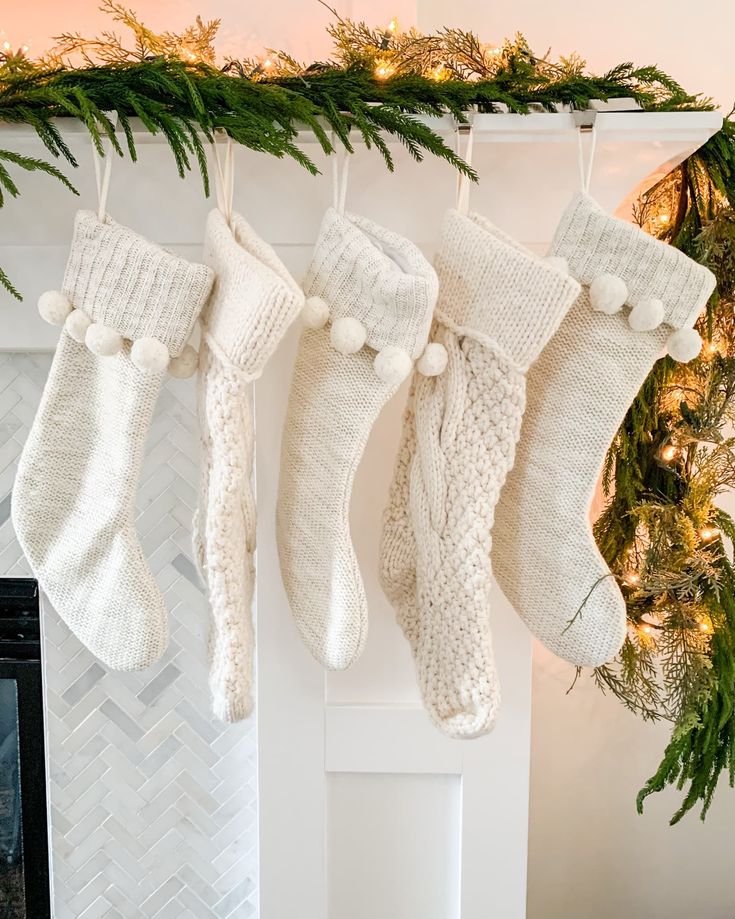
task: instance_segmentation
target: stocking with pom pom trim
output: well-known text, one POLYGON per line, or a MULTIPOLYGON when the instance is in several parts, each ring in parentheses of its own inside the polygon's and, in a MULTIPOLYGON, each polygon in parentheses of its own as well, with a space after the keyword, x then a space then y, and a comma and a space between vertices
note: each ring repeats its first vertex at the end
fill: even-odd
POLYGON ((23 450, 13 491, 12 514, 17 536, 33 571, 57 612, 82 642, 107 666, 121 670, 139 669, 153 663, 164 652, 169 636, 164 600, 143 555, 134 524, 134 501, 147 433, 167 364, 182 352, 212 283, 209 269, 174 256, 113 221, 83 210, 77 216, 62 292, 49 292, 40 297, 39 308, 44 319, 64 326, 36 417, 23 450))
POLYGON ((331 208, 325 215, 305 285, 307 326, 301 335, 283 437, 277 516, 277 537, 283 580, 297 626, 312 654, 329 669, 344 669, 355 660, 363 648, 367 627, 367 603, 350 535, 348 513, 355 472, 378 414, 425 349, 438 286, 434 271, 413 243, 363 218, 344 215, 331 208))
POLYGON ((208 216, 205 239, 205 261, 216 273, 214 288, 201 317, 202 341, 200 349, 199 397, 201 486, 194 524, 194 549, 211 607, 210 646, 210 685, 214 715, 231 723, 249 716, 252 707, 254 637, 251 609, 255 577, 256 510, 252 482, 254 430, 251 402, 253 380, 257 379, 304 303, 303 293, 271 247, 261 240, 241 215, 233 213, 229 223, 218 209, 208 216))
POLYGON ((580 290, 560 261, 551 262, 531 254, 480 216, 451 211, 445 216, 436 267, 439 279, 439 297, 430 349, 444 346, 446 368, 436 376, 422 376, 426 369, 419 360, 404 420, 403 435, 384 519, 380 553, 380 577, 414 655, 424 704, 434 723, 450 737, 475 737, 492 729, 500 699, 490 633, 491 535, 495 505, 513 459, 524 407, 525 373, 558 326, 580 290))
POLYGON ((644 233, 632 224, 607 215, 586 193, 577 194, 564 213, 550 250, 554 256, 567 258, 571 275, 583 284, 581 294, 528 376, 528 403, 516 459, 496 511, 494 568, 500 587, 534 634, 553 652, 578 666, 598 666, 614 658, 626 636, 626 614, 623 596, 595 544, 590 519, 590 510, 604 457, 628 409, 657 359, 668 351, 674 359, 688 361, 697 356, 702 343, 693 325, 715 286, 712 274, 676 249, 644 233))

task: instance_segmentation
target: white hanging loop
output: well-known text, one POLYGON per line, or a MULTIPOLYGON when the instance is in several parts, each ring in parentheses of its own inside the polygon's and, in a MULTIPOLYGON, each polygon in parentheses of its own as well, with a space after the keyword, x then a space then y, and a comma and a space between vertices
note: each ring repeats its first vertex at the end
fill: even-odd
POLYGON ((333 192, 333 207, 340 214, 344 214, 345 209, 349 170, 350 155, 346 149, 342 148, 333 153, 332 166, 333 192))
POLYGON ((215 167, 215 190, 218 208, 230 226, 232 221, 234 194, 234 146, 231 138, 227 136, 225 145, 224 158, 221 157, 216 138, 212 143, 215 167))
MULTIPOLYGON (((456 144, 457 154, 471 167, 472 163, 474 136, 474 131, 471 123, 457 124, 456 137, 456 144), (467 137, 464 152, 462 148, 462 136, 467 137)), ((469 212, 470 186, 470 178, 463 173, 457 172, 456 209, 462 216, 467 216, 469 212)))
POLYGON ((597 133, 595 124, 596 112, 574 112, 577 125, 577 141, 578 163, 581 190, 587 195, 589 191, 593 172, 597 141, 597 133), (585 158, 583 136, 586 132, 591 135, 588 153, 585 158))
POLYGON ((111 145, 106 151, 103 143, 104 156, 102 156, 93 142, 92 148, 95 177, 98 199, 98 218, 101 222, 105 221, 107 200, 109 190, 111 173, 113 150, 111 145), (104 158, 104 170, 102 167, 102 161, 104 158))

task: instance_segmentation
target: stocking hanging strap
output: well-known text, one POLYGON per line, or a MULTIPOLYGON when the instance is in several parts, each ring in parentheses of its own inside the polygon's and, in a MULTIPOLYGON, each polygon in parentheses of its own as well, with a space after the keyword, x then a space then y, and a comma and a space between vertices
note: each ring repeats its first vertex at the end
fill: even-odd
POLYGON ((98 210, 97 214, 99 221, 104 222, 106 215, 106 208, 110 182, 113 150, 111 144, 106 150, 102 141, 103 152, 101 153, 93 142, 92 146, 93 160, 98 200, 98 210), (104 169, 101 167, 104 159, 104 169))
POLYGON ((216 139, 212 142, 215 170, 215 189, 218 208, 227 221, 228 225, 232 225, 232 220, 234 193, 234 146, 231 138, 227 136, 225 145, 224 156, 221 156, 216 139))
POLYGON ((591 125, 580 125, 577 131, 578 153, 578 164, 581 190, 588 195, 592 176, 597 142, 597 133, 594 120, 591 125), (589 148, 586 157, 585 155, 583 135, 588 132, 590 136, 589 148))
MULTIPOLYGON (((456 144, 457 154, 464 159, 468 166, 472 165, 474 131, 471 122, 457 125, 456 136, 456 144), (462 136, 466 137, 466 142, 462 151, 462 136)), ((457 172, 456 209, 461 215, 467 216, 469 212, 470 178, 462 172, 457 172)))
POLYGON ((333 155, 332 166, 333 192, 333 207, 340 214, 344 214, 345 209, 349 170, 350 155, 346 150, 342 149, 333 155))

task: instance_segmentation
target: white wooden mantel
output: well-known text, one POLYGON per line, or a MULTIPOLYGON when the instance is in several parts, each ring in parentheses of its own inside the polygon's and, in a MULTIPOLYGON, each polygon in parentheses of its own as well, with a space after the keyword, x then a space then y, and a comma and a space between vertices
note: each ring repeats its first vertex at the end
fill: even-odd
MULTIPOLYGON (((352 508, 352 528, 370 603, 370 637, 363 657, 349 672, 325 675, 298 642, 279 577, 273 522, 280 438, 297 335, 293 330, 257 385, 258 617, 260 919, 520 919, 525 915, 531 716, 531 638, 500 593, 494 593, 492 613, 495 651, 502 684, 503 706, 498 724, 491 736, 470 742, 448 741, 434 729, 420 708, 410 654, 377 583, 376 562, 380 517, 392 471, 405 393, 399 394, 379 419, 358 473, 352 508)), ((476 115, 474 164, 481 178, 470 205, 533 248, 543 250, 568 199, 578 186, 577 133, 571 114, 476 115)), ((59 333, 39 320, 34 305, 39 292, 60 285, 76 206, 96 206, 90 145, 79 125, 69 121, 64 130, 82 168, 65 170, 81 192, 78 200, 48 177, 19 175, 22 196, 0 210, 0 263, 27 298, 22 305, 0 292, 0 350, 51 350, 59 333)), ((602 113, 597 115, 597 149, 591 192, 604 207, 626 215, 634 196, 702 144, 722 123, 718 113, 602 113)), ((303 273, 332 189, 326 159, 308 134, 300 138, 326 176, 313 178, 294 163, 237 150, 236 206, 278 251, 298 278, 303 273)), ((108 209, 114 218, 187 257, 198 258, 208 203, 196 174, 179 181, 165 143, 140 133, 140 162, 114 161, 108 209)), ((350 172, 348 207, 411 237, 431 256, 443 211, 454 203, 455 181, 451 168, 433 159, 418 166, 395 144, 396 173, 389 176, 378 155, 358 146, 350 172)), ((42 157, 45 151, 29 129, 0 124, 0 147, 42 157)), ((450 139, 454 128, 449 118, 432 123, 450 139)))

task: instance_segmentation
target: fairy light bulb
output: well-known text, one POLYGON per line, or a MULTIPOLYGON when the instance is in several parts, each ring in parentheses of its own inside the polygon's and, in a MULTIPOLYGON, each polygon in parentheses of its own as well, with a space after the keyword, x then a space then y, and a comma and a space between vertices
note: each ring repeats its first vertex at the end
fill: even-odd
POLYGON ((263 68, 266 69, 270 69, 274 66, 273 62, 270 58, 266 58, 263 63, 263 68))
POLYGON ((659 215, 658 220, 660 224, 664 225, 668 225, 670 222, 670 215, 666 213, 662 213, 664 214, 659 215))
POLYGON ((398 24, 396 18, 392 18, 388 24, 387 29, 388 33, 395 33, 397 29, 398 24))
POLYGON ((699 627, 700 631, 705 632, 705 633, 710 631, 710 627, 709 623, 703 621, 699 623, 699 627))
POLYGON ((5 40, 2 45, 3 49, 6 53, 10 51, 12 46, 8 40, 5 40))
POLYGON ((645 635, 649 636, 653 634, 653 627, 647 623, 643 623, 640 627, 640 631, 645 635))
POLYGON ((390 67, 384 64, 376 66, 375 72, 375 76, 379 79, 386 79, 392 72, 390 67))
POLYGON ((716 528, 707 526, 700 529, 699 534, 701 540, 706 543, 711 542, 718 537, 720 531, 716 528))
POLYGON ((672 444, 667 444, 661 449, 660 453, 660 457, 664 462, 669 463, 673 461, 677 456, 679 451, 677 447, 672 444))
POLYGON ((628 586, 633 587, 638 586, 641 580, 639 572, 634 571, 630 571, 625 573, 624 577, 624 581, 628 586))

